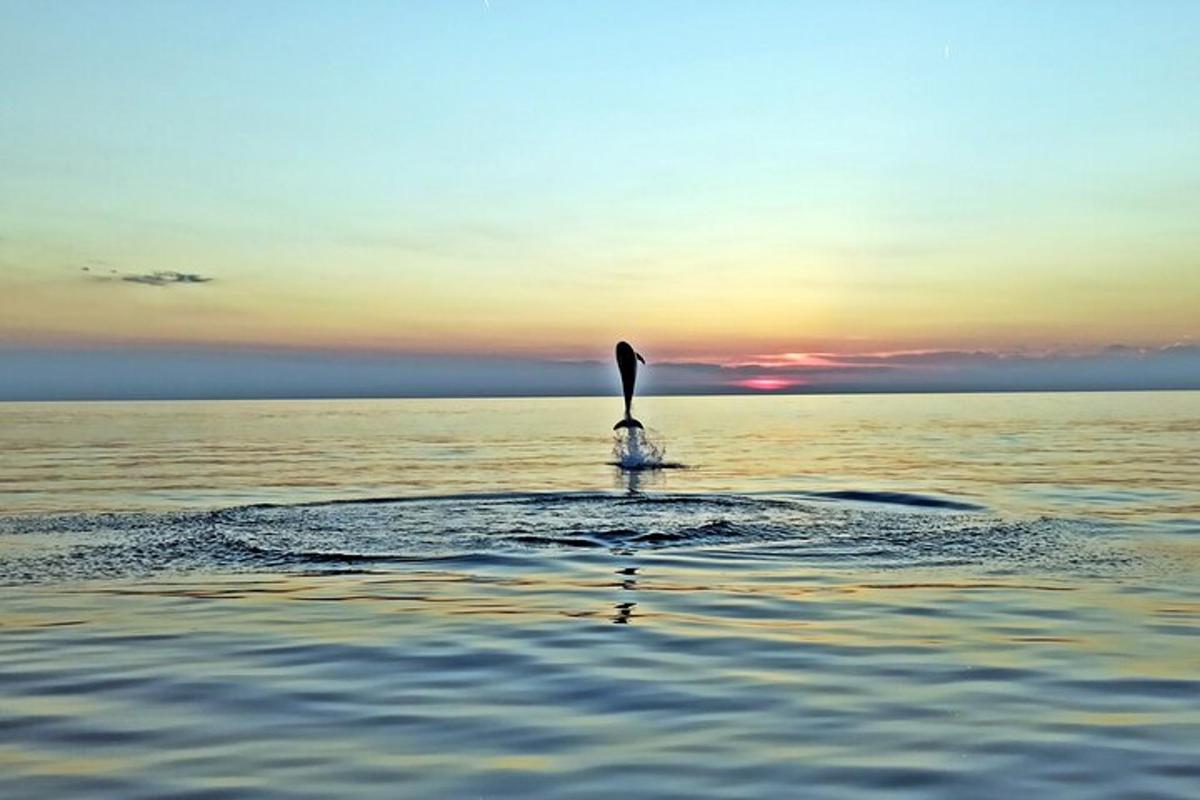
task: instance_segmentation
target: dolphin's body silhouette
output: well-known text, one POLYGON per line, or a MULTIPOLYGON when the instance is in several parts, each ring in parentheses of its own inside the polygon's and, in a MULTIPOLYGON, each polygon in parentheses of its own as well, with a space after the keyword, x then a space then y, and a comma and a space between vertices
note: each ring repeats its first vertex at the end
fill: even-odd
POLYGON ((615 355, 622 382, 625 406, 623 419, 614 425, 614 431, 623 428, 644 428, 641 422, 631 416, 631 406, 637 372, 637 362, 645 363, 644 358, 639 354, 624 340, 616 344, 615 355))

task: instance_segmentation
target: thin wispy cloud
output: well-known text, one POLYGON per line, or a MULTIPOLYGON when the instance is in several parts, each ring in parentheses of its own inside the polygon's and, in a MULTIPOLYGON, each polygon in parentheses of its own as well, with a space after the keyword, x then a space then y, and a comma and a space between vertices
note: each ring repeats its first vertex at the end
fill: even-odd
MULTIPOLYGON (((195 273, 182 272, 170 270, 141 273, 121 273, 114 269, 108 269, 107 274, 94 275, 94 280, 105 281, 117 281, 159 287, 178 285, 200 284, 212 282, 214 278, 195 273)), ((80 271, 91 274, 94 270, 89 266, 83 266, 80 271)))
POLYGON ((174 271, 160 271, 151 273, 122 276, 121 280, 129 282, 155 286, 165 286, 175 284, 194 284, 212 282, 213 278, 204 276, 194 273, 185 273, 174 271))

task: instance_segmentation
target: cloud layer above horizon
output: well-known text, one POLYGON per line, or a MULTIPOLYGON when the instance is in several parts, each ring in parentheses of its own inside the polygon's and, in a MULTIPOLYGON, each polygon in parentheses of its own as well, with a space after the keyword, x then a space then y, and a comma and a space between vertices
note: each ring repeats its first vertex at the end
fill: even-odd
MULTIPOLYGON (((386 356, 375 354, 248 351, 113 349, 85 350, 0 348, 0 372, 9 378, 0 387, 0 400, 146 399, 340 397, 619 396, 620 386, 615 366, 609 361, 553 361, 505 357, 386 356)), ((747 393, 799 393, 1049 391, 1200 389, 1200 346, 1181 345, 1151 350, 1115 346, 1093 353, 1021 355, 978 352, 931 352, 851 356, 813 356, 801 363, 783 363, 726 365, 697 362, 650 362, 639 375, 638 394, 679 395, 747 393)))

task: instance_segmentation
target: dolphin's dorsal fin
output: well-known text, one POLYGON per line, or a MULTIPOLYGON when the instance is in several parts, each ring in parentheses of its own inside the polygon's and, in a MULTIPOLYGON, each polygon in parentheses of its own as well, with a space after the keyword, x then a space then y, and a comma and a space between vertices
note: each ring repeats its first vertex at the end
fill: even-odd
POLYGON ((635 355, 638 361, 640 361, 643 365, 647 364, 643 356, 639 353, 635 353, 635 355))

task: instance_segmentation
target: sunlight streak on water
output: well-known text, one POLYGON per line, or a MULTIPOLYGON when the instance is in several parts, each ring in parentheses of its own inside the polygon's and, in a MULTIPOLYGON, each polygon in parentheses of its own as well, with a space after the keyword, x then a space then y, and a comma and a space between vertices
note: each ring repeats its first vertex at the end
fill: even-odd
MULTIPOLYGON (((612 486, 611 398, 556 398, 552 399, 295 401, 0 404, 0 514, 49 511, 154 510, 224 507, 240 503, 285 502, 446 493, 602 490, 612 486)), ((671 457, 688 469, 648 476, 656 487, 677 491, 891 491, 950 496, 1018 514, 1090 515, 1118 519, 1200 519, 1200 392, 1155 392, 1103 394, 640 398, 641 408, 671 439, 671 457)))

